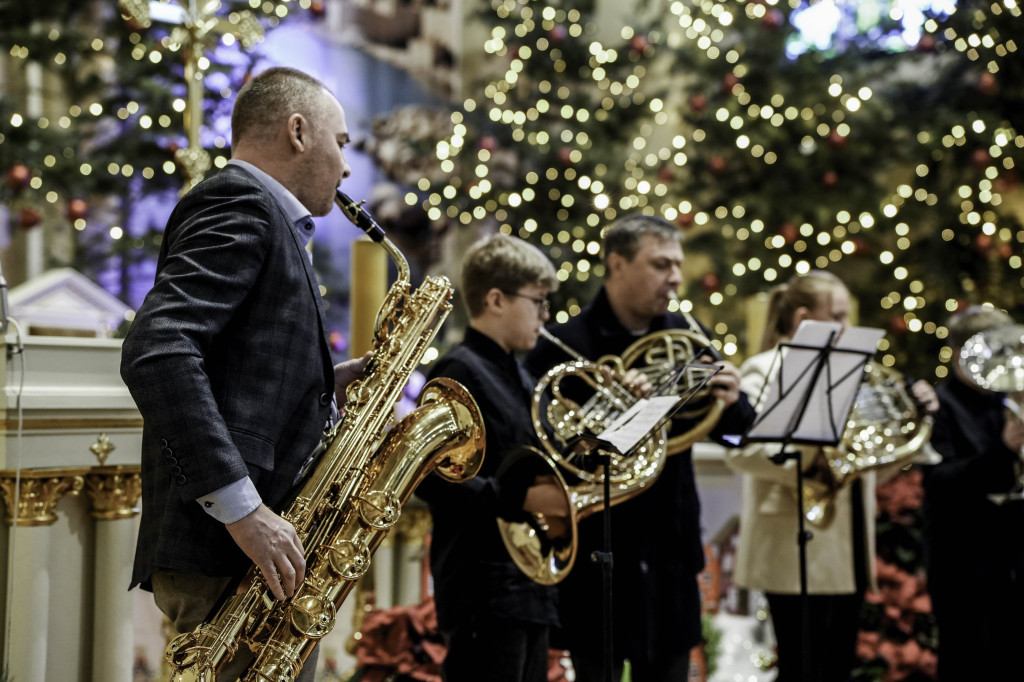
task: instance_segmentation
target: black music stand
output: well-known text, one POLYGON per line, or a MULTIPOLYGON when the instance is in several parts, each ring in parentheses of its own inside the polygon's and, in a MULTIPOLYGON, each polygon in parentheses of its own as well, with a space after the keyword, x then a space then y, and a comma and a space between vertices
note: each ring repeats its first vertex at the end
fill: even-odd
POLYGON ((591 552, 591 561, 600 564, 602 570, 603 622, 603 682, 613 682, 613 631, 612 627, 613 567, 613 553, 611 547, 611 496, 610 471, 611 455, 629 456, 656 432, 670 421, 675 413, 690 401, 720 370, 719 366, 693 361, 676 368, 674 377, 657 388, 659 395, 639 400, 598 434, 585 433, 570 440, 565 448, 579 455, 595 458, 603 472, 603 533, 602 550, 591 552), (663 395, 673 388, 686 373, 695 368, 704 369, 705 375, 683 395, 663 395))
POLYGON ((779 369, 772 380, 764 386, 757 405, 767 390, 768 406, 760 413, 739 445, 756 442, 779 442, 781 448, 770 460, 780 465, 791 459, 796 461, 798 516, 798 537, 802 652, 801 677, 809 682, 809 613, 806 547, 812 535, 805 527, 803 461, 800 449, 787 450, 790 445, 836 446, 840 441, 862 378, 864 365, 874 352, 884 332, 878 329, 854 327, 843 332, 840 323, 803 321, 790 343, 780 344, 767 375, 771 378, 776 365, 779 369))

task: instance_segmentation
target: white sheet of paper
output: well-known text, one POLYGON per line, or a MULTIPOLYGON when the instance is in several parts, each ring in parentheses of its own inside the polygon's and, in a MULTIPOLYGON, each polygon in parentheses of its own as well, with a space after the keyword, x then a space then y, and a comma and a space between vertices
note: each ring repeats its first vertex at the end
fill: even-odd
POLYGON ((679 396, 656 396, 651 398, 640 399, 632 406, 610 424, 606 428, 598 437, 611 443, 621 453, 625 454, 637 444, 648 437, 655 428, 670 412, 679 400, 679 396))
POLYGON ((769 386, 763 403, 768 409, 746 435, 750 440, 777 440, 783 438, 792 427, 792 418, 802 411, 802 417, 789 436, 794 442, 836 443, 842 433, 863 375, 862 367, 875 350, 884 333, 881 329, 854 327, 846 329, 835 341, 813 387, 810 383, 814 377, 812 369, 822 350, 841 328, 840 323, 803 321, 790 343, 808 348, 781 347, 781 369, 769 386), (806 405, 801 405, 808 394, 806 405))

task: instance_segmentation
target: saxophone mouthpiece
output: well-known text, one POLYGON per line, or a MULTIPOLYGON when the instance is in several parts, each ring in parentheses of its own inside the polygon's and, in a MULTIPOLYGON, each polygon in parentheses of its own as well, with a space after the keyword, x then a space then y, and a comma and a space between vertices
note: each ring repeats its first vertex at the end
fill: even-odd
POLYGON ((339 207, 347 218, 354 224, 365 232, 374 241, 380 243, 385 237, 385 232, 361 205, 365 202, 357 202, 344 193, 340 189, 336 189, 336 202, 339 207))

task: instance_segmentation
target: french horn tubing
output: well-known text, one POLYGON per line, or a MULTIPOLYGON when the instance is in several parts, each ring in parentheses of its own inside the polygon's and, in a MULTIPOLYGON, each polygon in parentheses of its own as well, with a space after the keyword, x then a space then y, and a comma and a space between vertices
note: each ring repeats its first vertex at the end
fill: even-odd
POLYGON ((594 467, 597 458, 575 446, 583 434, 599 435, 613 420, 633 406, 639 398, 617 379, 634 367, 646 375, 655 394, 662 393, 671 385, 678 396, 689 398, 681 415, 698 422, 686 433, 670 439, 664 425, 627 453, 596 451, 608 459, 609 507, 635 497, 652 485, 663 470, 666 456, 685 450, 710 432, 725 409, 722 401, 712 397, 707 382, 718 368, 696 361, 711 344, 702 334, 685 330, 665 330, 646 335, 628 347, 621 356, 604 356, 594 363, 543 328, 540 333, 573 359, 551 368, 535 385, 531 406, 534 428, 543 449, 525 448, 518 453, 524 458, 540 457, 563 492, 568 513, 565 518, 551 519, 538 514, 525 521, 498 520, 499 532, 512 559, 524 574, 539 584, 556 585, 572 570, 577 552, 577 522, 605 508, 604 469, 594 467))

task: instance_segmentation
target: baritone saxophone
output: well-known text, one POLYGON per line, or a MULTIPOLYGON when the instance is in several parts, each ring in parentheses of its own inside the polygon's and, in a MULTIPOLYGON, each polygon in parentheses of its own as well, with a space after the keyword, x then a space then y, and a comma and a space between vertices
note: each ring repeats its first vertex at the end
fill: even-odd
POLYGON ((257 567, 251 567, 241 584, 248 588, 228 596, 205 623, 171 641, 165 652, 173 682, 214 682, 225 665, 245 648, 252 652, 252 659, 241 678, 244 682, 292 682, 317 643, 334 627, 337 611, 357 581, 370 568, 371 556, 400 517, 402 505, 425 476, 433 472, 452 482, 463 482, 478 473, 484 454, 484 426, 476 401, 458 382, 444 378, 429 381, 421 393, 417 409, 394 424, 394 407, 451 308, 452 288, 446 277, 429 277, 414 291, 410 291, 409 264, 376 223, 358 204, 338 190, 336 202, 348 218, 387 250, 399 270, 377 316, 372 358, 362 377, 348 386, 344 417, 324 436, 324 453, 282 516, 293 524, 305 550, 306 578, 290 599, 275 601, 257 567))

